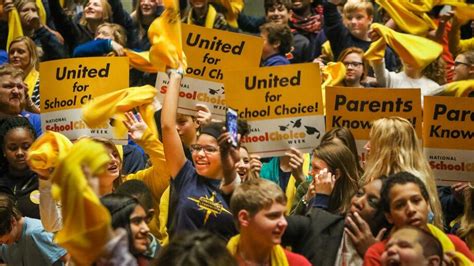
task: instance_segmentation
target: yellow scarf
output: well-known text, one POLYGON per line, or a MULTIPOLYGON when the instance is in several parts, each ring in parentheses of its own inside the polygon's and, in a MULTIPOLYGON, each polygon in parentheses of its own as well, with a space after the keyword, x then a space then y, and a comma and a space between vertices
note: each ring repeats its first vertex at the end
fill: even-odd
POLYGON ((443 48, 441 44, 435 42, 425 38, 408 34, 399 33, 387 27, 377 23, 375 23, 370 27, 382 37, 380 39, 372 43, 364 55, 367 60, 381 60, 384 56, 387 43, 395 51, 404 63, 418 68, 423 69, 437 58, 442 52, 443 48))
POLYGON ((15 38, 23 36, 23 31, 20 18, 18 12, 15 7, 13 8, 8 15, 8 32, 7 43, 6 47, 8 52, 10 44, 15 38))
POLYGON ((28 163, 30 167, 34 172, 41 173, 42 176, 47 177, 49 176, 49 171, 51 168, 55 168, 59 161, 63 157, 69 152, 73 144, 70 141, 70 140, 63 135, 59 133, 51 131, 47 131, 39 137, 30 147, 28 152, 27 159, 28 163))
POLYGON ((157 67, 151 64, 149 57, 149 51, 139 52, 134 51, 130 49, 125 49, 125 53, 126 55, 129 59, 130 66, 140 71, 150 73, 157 73, 158 71, 157 67))
MULTIPOLYGON (((6 48, 7 46, 7 52, 9 49, 10 43, 16 38, 24 35, 23 31, 19 14, 16 8, 12 8, 14 9, 8 14, 8 32, 7 43, 6 48)), ((38 14, 42 25, 46 25, 46 12, 41 0, 35 0, 36 4, 38 8, 38 14)))
POLYGON ((453 252, 455 255, 453 259, 456 263, 454 265, 462 266, 466 265, 467 266, 472 265, 472 263, 469 258, 468 258, 464 255, 461 253, 456 251, 454 245, 447 235, 441 230, 436 227, 436 226, 429 224, 428 223, 428 227, 433 236, 437 238, 440 242, 442 246, 443 250, 443 252, 453 252))
POLYGON ((409 0, 376 0, 376 3, 386 10, 387 12, 397 25, 401 29, 405 32, 416 35, 424 36, 428 31, 432 29, 436 29, 436 25, 429 17, 426 12, 430 11, 433 5, 431 1, 419 0, 414 3, 409 0))
POLYGON ((335 61, 336 59, 335 57, 334 59, 334 54, 333 54, 331 46, 329 41, 325 41, 322 46, 322 55, 326 56, 323 58, 327 61, 335 61))
POLYGON ((66 249, 73 259, 78 265, 91 265, 101 254, 103 248, 109 240, 111 233, 111 218, 109 212, 100 202, 99 198, 89 186, 82 169, 86 165, 89 169, 92 176, 97 176, 105 171, 108 163, 110 159, 104 145, 89 139, 81 139, 73 145, 70 152, 59 162, 52 175, 52 180, 53 184, 52 193, 54 198, 62 203, 62 209, 63 227, 55 236, 55 242, 66 249))
POLYGON ((182 49, 181 32, 181 25, 179 11, 179 5, 177 0, 164 0, 164 4, 165 10, 159 18, 155 19, 149 28, 148 35, 151 45, 149 58, 151 63, 160 71, 164 71, 168 67, 175 69, 179 68, 180 66, 185 70, 187 66, 186 58, 182 49))
POLYGON ((169 214, 168 213, 169 207, 170 191, 170 187, 169 185, 162 195, 160 199, 159 216, 159 234, 158 238, 162 247, 169 243, 169 237, 167 229, 167 223, 169 214))
POLYGON ((27 76, 25 77, 24 82, 27 84, 28 88, 28 95, 31 97, 36 84, 37 84, 39 77, 39 72, 33 67, 29 72, 27 76))
MULTIPOLYGON (((275 245, 272 250, 271 253, 271 266, 288 266, 289 264, 283 248, 279 245, 275 245)), ((240 240, 240 234, 233 237, 229 240, 227 244, 227 248, 231 254, 235 257, 237 256, 238 245, 240 240)))
POLYGON ((324 81, 323 82, 321 86, 322 90, 323 106, 325 106, 326 98, 325 100, 326 95, 325 91, 327 86, 334 86, 342 82, 344 78, 346 73, 346 69, 344 64, 341 62, 329 62, 326 66, 322 68, 322 76, 324 81))
MULTIPOLYGON (((213 29, 215 20, 217 15, 217 11, 215 9, 212 5, 208 5, 208 11, 206 16, 205 25, 204 25, 206 28, 213 29)), ((187 24, 193 24, 192 14, 192 10, 189 11, 187 19, 187 24)))
POLYGON ((225 11, 224 15, 229 25, 235 28, 238 28, 237 18, 242 11, 244 7, 244 2, 241 0, 216 0, 215 2, 220 5, 224 7, 225 11))
POLYGON ((158 135, 156 125, 154 121, 154 111, 152 103, 157 93, 156 89, 150 85, 146 85, 141 87, 133 87, 120 90, 99 96, 88 102, 82 109, 82 119, 89 127, 94 128, 102 126, 108 122, 112 117, 118 121, 114 126, 114 133, 118 136, 122 136, 127 131, 122 122, 126 120, 125 113, 137 107, 145 122, 156 137, 158 135))
POLYGON ((457 81, 449 83, 445 85, 444 86, 444 90, 442 94, 442 95, 460 97, 467 97, 470 93, 474 92, 474 80, 460 80, 462 81, 457 81))
POLYGON ((455 2, 457 3, 451 3, 451 5, 455 7, 455 15, 460 25, 462 25, 466 23, 470 20, 474 20, 474 4, 468 4, 460 2, 455 2))

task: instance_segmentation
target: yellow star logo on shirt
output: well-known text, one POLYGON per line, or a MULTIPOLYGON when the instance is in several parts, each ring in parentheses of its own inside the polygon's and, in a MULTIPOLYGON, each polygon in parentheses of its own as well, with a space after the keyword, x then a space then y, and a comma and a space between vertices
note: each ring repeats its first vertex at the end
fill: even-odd
POLYGON ((220 202, 216 202, 215 199, 215 192, 212 192, 212 194, 210 197, 204 196, 199 197, 199 199, 188 197, 188 199, 196 203, 199 208, 199 210, 203 210, 206 212, 204 222, 205 225, 208 219, 211 214, 217 217, 217 215, 223 212, 225 212, 229 214, 232 214, 227 210, 226 210, 220 202))

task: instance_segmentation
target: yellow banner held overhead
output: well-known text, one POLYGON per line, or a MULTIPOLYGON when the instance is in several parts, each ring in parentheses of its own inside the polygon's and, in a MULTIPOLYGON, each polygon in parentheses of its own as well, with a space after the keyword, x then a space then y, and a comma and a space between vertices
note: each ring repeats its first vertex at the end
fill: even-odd
POLYGON ((41 83, 40 88, 41 100, 40 104, 41 112, 41 117, 43 130, 50 130, 59 132, 71 139, 75 139, 80 136, 85 134, 106 137, 114 139, 110 131, 112 125, 108 124, 99 130, 90 130, 81 119, 81 110, 82 106, 94 98, 103 94, 111 92, 128 87, 129 77, 129 65, 128 58, 124 57, 93 57, 85 58, 65 59, 45 62, 41 63, 40 68, 41 83))
POLYGON ((259 66, 263 45, 263 39, 258 37, 248 35, 201 27, 193 25, 182 24, 182 37, 183 49, 187 57, 188 67, 186 71, 186 76, 211 81, 222 82, 224 70, 229 69, 252 67, 259 66))
POLYGON ((421 110, 421 102, 420 89, 395 89, 373 88, 326 87, 326 129, 329 130, 336 127, 345 127, 351 130, 356 140, 368 140, 371 125, 371 121, 384 117, 395 116, 403 117, 408 119, 412 122, 417 134, 421 138, 422 129, 421 110))
POLYGON ((425 154, 439 184, 448 184, 463 181, 469 181, 474 183, 474 98, 424 96, 423 121, 423 142, 425 154))

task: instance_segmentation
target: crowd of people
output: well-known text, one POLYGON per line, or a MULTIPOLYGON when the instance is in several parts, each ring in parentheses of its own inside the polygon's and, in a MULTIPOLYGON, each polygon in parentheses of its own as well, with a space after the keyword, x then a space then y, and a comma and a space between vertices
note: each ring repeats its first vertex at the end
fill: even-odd
MULTIPOLYGON (((239 144, 234 146, 223 122, 216 119, 205 104, 197 104, 195 115, 179 114, 178 107, 183 69, 168 68, 169 84, 160 109, 155 111, 153 120, 135 108, 123 113, 123 124, 128 131, 129 145, 117 145, 107 138, 85 136, 73 141, 56 132, 41 130, 41 105, 40 62, 73 57, 130 56, 131 52, 148 52, 152 46, 148 33, 150 26, 164 11, 167 0, 135 0, 130 14, 119 0, 0 0, 0 234, 0 262, 9 265, 358 265, 474 265, 474 181, 442 186, 438 184, 411 122, 401 117, 386 117, 372 121, 369 141, 365 146, 367 158, 361 162, 353 134, 346 127, 328 130, 310 154, 291 147, 283 156, 264 158, 250 152, 239 140, 252 131, 246 121, 238 120, 239 144)), ((231 32, 260 36, 264 40, 260 67, 305 63, 319 64, 323 72, 338 62, 345 70, 334 85, 345 87, 420 88, 422 96, 474 97, 474 5, 463 1, 263 0, 264 14, 253 16, 245 14, 243 0, 179 0, 182 23, 231 32)), ((155 85, 156 72, 130 68, 130 86, 155 85)))

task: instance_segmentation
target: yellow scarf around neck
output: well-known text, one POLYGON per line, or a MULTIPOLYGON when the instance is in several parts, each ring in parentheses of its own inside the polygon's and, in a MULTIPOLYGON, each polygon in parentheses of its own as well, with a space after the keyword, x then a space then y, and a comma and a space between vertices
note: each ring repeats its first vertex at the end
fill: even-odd
MULTIPOLYGON (((271 261, 271 266, 288 266, 289 264, 283 248, 279 245, 275 245, 272 250, 270 255, 271 261)), ((239 241, 240 243, 240 234, 233 237, 229 240, 227 244, 227 248, 231 254, 235 257, 237 256, 239 241)))
POLYGON ((24 82, 27 84, 28 88, 28 94, 31 98, 34 89, 39 79, 39 72, 33 67, 29 72, 27 76, 24 78, 24 82))
MULTIPOLYGON (((211 29, 213 29, 215 20, 217 15, 217 11, 215 9, 212 5, 208 5, 208 11, 206 15, 205 23, 204 27, 211 29)), ((187 18, 187 24, 193 24, 193 20, 192 16, 193 10, 190 10, 190 11, 187 18)))

